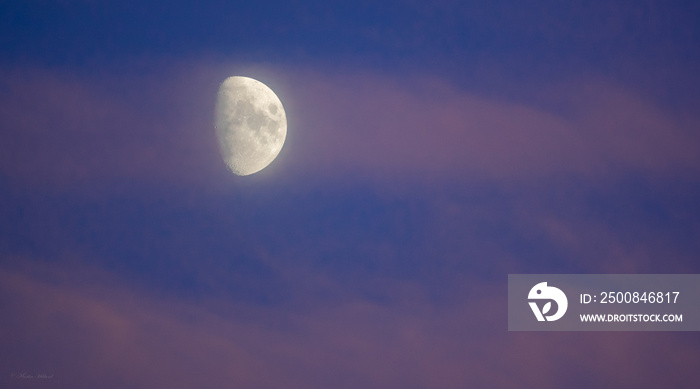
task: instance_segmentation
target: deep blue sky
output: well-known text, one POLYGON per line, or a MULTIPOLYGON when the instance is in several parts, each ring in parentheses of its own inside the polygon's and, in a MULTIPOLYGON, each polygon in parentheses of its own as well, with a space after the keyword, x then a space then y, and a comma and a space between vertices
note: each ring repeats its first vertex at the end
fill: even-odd
POLYGON ((637 72, 651 72, 648 78, 670 77, 663 68, 685 67, 687 78, 699 60, 697 50, 699 30, 697 19, 700 9, 696 3, 685 1, 620 1, 582 2, 537 1, 524 5, 514 1, 468 2, 446 1, 433 4, 419 1, 299 2, 205 2, 195 4, 183 1, 163 2, 9 1, 3 3, 0 24, 4 63, 41 63, 49 66, 108 67, 133 61, 164 58, 174 60, 209 56, 247 61, 380 67, 384 69, 396 68, 445 73, 452 79, 481 67, 495 68, 506 75, 526 79, 534 74, 539 81, 546 75, 573 75, 583 73, 621 77, 637 72))
POLYGON ((700 340, 695 333, 508 333, 506 322, 506 282, 508 273, 700 273, 700 117, 696 111, 700 100, 700 5, 696 2, 666 1, 509 1, 257 2, 41 1, 4 1, 0 6, 0 370, 2 387, 48 386, 64 388, 125 387, 455 388, 470 387, 697 387, 700 340), (250 177, 233 176, 219 157, 213 125, 214 100, 219 83, 230 74, 256 77, 276 91, 287 111, 289 126, 285 147, 271 166, 250 177), (52 381, 18 381, 12 373, 54 374, 52 381))

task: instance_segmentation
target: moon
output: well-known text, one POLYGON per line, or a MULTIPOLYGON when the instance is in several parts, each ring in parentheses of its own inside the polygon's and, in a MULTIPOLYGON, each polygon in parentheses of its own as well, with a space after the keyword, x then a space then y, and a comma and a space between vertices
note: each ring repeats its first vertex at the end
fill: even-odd
POLYGON ((271 89, 261 82, 251 78, 239 76, 233 76, 224 80, 219 88, 216 105, 215 124, 216 132, 222 156, 226 164, 235 175, 245 176, 258 172, 270 164, 277 156, 281 150, 286 139, 287 127, 286 115, 282 104, 277 96, 271 89))

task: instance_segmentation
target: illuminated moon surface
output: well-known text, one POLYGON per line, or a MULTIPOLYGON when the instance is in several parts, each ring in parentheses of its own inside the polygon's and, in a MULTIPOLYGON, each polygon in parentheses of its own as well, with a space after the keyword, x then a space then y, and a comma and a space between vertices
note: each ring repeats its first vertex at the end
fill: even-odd
POLYGON ((216 106, 215 128, 223 159, 233 173, 243 176, 255 173, 266 167, 277 157, 286 139, 287 127, 286 115, 281 102, 272 90, 262 83, 251 78, 236 76, 227 78, 219 88, 216 106))

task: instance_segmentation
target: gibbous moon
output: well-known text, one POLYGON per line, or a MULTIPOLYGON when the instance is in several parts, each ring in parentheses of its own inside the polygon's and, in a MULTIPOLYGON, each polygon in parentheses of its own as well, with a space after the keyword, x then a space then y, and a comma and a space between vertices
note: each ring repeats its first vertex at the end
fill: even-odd
POLYGON ((281 102, 272 90, 259 81, 246 77, 234 76, 226 79, 219 88, 216 106, 215 128, 223 159, 233 173, 243 176, 255 173, 266 167, 277 157, 286 139, 287 127, 286 115, 281 102))

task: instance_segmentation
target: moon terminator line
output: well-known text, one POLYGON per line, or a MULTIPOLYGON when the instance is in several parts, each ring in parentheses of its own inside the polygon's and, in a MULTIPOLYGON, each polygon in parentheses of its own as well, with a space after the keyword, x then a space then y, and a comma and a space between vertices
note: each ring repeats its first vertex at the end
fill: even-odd
POLYGON ((226 78, 220 86, 217 97, 215 126, 222 156, 226 164, 234 174, 244 176, 258 172, 270 164, 279 154, 286 138, 287 128, 286 114, 280 100, 271 89, 264 84, 252 78, 237 76, 226 78))

